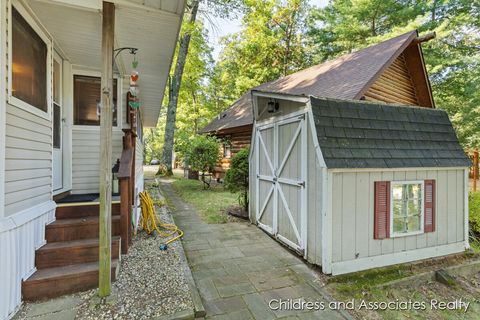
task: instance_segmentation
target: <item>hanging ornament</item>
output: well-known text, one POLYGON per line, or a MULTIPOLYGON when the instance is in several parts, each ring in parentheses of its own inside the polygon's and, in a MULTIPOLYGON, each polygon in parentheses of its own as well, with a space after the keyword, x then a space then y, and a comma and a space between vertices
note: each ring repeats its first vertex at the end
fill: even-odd
POLYGON ((134 56, 134 58, 132 62, 132 68, 135 69, 138 67, 138 61, 136 57, 136 53, 134 56))
POLYGON ((130 101, 128 102, 129 106, 133 109, 137 109, 140 107, 140 103, 138 98, 139 92, 139 88, 137 82, 139 79, 139 74, 137 70, 136 70, 138 66, 138 61, 135 54, 134 54, 134 58, 132 62, 132 69, 130 77, 130 86, 129 90, 131 97, 130 101))
POLYGON ((139 88, 136 86, 130 86, 129 90, 130 94, 134 97, 137 97, 139 94, 139 88))
POLYGON ((138 109, 140 107, 140 103, 138 99, 135 98, 135 99, 128 102, 129 106, 134 109, 138 109))
POLYGON ((138 71, 134 70, 132 70, 132 72, 130 76, 130 82, 131 86, 132 84, 136 85, 136 83, 139 78, 139 76, 138 71))

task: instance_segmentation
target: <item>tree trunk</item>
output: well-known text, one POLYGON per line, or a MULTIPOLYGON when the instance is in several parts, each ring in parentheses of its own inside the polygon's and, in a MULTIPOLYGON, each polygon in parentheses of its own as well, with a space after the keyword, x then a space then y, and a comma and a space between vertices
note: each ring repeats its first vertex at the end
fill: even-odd
MULTIPOLYGON (((173 173, 172 169, 173 153, 174 135, 175 131, 176 113, 178 102, 180 88, 185 65, 188 52, 191 35, 188 31, 181 37, 176 64, 171 87, 171 94, 168 106, 164 140, 163 155, 163 163, 166 167, 166 175, 172 175, 173 173)), ((201 0, 195 0, 192 5, 191 15, 189 21, 191 24, 195 23, 199 5, 201 0)))

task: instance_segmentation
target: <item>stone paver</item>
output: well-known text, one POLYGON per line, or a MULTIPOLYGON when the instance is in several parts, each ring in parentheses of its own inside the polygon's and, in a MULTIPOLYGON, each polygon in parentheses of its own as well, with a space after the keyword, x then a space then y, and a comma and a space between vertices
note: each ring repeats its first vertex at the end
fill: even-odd
POLYGON ((280 318, 285 319, 345 319, 344 315, 330 310, 317 311, 305 310, 273 310, 268 306, 272 299, 286 299, 323 302, 328 305, 322 293, 310 285, 316 278, 316 274, 298 257, 287 250, 255 226, 247 222, 243 222, 211 225, 204 223, 192 207, 183 201, 175 192, 167 180, 161 180, 160 186, 163 193, 175 206, 173 214, 176 224, 186 233, 182 241, 189 264, 207 313, 206 319, 259 319, 263 320, 280 318))
MULTIPOLYGON (((30 304, 27 312, 24 317, 27 319, 44 320, 71 320, 75 319, 76 313, 76 308, 83 302, 80 298, 72 296, 66 296, 48 300, 43 302, 39 302, 30 304)), ((20 314, 13 318, 15 319, 21 316, 20 314)))

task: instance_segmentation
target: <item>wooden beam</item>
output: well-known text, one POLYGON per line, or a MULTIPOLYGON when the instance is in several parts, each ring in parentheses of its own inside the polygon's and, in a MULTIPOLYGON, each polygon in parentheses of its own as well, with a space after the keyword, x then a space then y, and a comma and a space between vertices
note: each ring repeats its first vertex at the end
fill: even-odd
POLYGON ((112 115, 113 93, 113 60, 114 40, 115 18, 115 8, 113 3, 109 2, 103 1, 102 34, 102 58, 101 91, 100 148, 100 199, 99 232, 99 296, 104 297, 110 295, 111 289, 111 226, 112 178, 111 174, 112 162, 112 115))
POLYGON ((429 41, 435 38, 436 36, 436 32, 432 32, 422 36, 420 36, 416 38, 412 41, 412 44, 417 44, 429 41))

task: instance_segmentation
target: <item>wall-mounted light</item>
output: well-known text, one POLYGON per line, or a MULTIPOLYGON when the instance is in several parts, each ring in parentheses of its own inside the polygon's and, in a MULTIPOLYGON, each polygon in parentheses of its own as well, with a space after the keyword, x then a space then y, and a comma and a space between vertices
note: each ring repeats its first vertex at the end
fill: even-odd
POLYGON ((278 101, 274 100, 275 99, 270 99, 270 100, 267 104, 267 112, 270 113, 274 113, 279 110, 279 105, 278 101))

